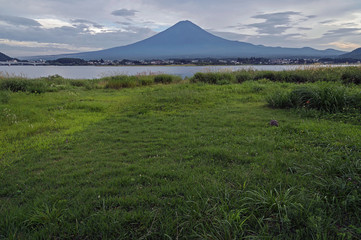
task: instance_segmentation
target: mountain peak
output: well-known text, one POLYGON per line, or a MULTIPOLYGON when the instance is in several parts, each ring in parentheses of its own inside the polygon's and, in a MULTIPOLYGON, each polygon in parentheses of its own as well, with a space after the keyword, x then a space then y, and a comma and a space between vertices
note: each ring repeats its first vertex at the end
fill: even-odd
POLYGON ((190 31, 194 31, 196 30, 201 31, 205 31, 202 28, 192 22, 188 20, 184 20, 177 23, 166 30, 172 30, 176 29, 176 30, 181 32, 181 31, 185 32, 190 31))
POLYGON ((180 21, 177 23, 173 25, 180 24, 193 24, 191 21, 187 20, 183 20, 181 21, 180 21))
POLYGON ((184 21, 180 21, 174 25, 172 26, 181 25, 194 25, 198 26, 192 22, 188 20, 182 20, 184 21))
POLYGON ((145 43, 153 46, 151 47, 153 48, 157 46, 164 48, 166 46, 175 48, 180 46, 183 48, 187 47, 191 47, 191 48, 206 44, 210 42, 217 42, 225 40, 218 37, 206 31, 197 25, 188 20, 184 20, 186 21, 181 21, 152 37, 144 40, 135 44, 141 44, 145 43))

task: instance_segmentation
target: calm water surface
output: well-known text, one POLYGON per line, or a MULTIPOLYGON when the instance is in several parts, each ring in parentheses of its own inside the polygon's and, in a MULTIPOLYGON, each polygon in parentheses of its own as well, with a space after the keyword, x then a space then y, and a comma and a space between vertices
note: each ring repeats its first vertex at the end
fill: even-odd
POLYGON ((250 65, 246 66, 118 66, 114 67, 100 66, 0 66, 0 75, 11 75, 21 76, 29 78, 35 78, 44 77, 57 74, 65 78, 74 79, 91 79, 100 78, 105 76, 118 75, 135 75, 140 74, 163 73, 182 76, 180 77, 190 77, 199 72, 204 72, 227 71, 225 70, 234 71, 243 69, 266 70, 281 71, 309 67, 304 65, 250 65))

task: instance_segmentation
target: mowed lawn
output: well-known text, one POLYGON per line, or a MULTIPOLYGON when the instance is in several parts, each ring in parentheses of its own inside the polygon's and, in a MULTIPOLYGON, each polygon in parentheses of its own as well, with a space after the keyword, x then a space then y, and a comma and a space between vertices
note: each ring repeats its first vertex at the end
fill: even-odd
POLYGON ((291 89, 296 84, 276 83, 265 81, 254 81, 241 84, 215 85, 182 83, 115 90, 75 88, 39 94, 9 93, 8 101, 0 102, 1 123, 0 130, 0 239, 243 239, 356 239, 361 236, 361 126, 357 123, 323 117, 319 118, 301 111, 273 109, 267 106, 265 96, 272 91, 291 89), (269 125, 272 119, 279 121, 279 127, 269 125))

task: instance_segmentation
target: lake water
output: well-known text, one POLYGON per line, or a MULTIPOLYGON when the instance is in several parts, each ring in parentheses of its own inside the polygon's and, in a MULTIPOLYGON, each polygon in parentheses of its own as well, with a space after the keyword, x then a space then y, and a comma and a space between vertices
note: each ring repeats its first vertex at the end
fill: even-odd
POLYGON ((14 65, 12 66, 0 66, 0 75, 21 76, 29 78, 35 78, 44 77, 57 74, 65 78, 74 79, 94 79, 114 75, 129 75, 146 74, 163 73, 182 76, 180 77, 190 77, 199 72, 233 71, 244 69, 265 70, 279 71, 297 69, 310 67, 306 65, 258 65, 236 66, 108 66, 34 66, 18 66, 14 65))

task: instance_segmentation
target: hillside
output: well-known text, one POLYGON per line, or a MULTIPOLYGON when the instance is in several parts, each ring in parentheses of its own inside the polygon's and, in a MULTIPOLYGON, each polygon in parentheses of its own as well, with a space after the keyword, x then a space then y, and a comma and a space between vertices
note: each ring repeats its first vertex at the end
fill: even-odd
POLYGON ((352 51, 352 52, 340 55, 339 58, 347 58, 361 60, 361 48, 358 48, 352 51))
POLYGON ((12 60, 12 58, 0 52, 0 61, 7 61, 12 60))
POLYGON ((323 50, 317 50, 309 47, 299 48, 268 47, 261 45, 254 45, 246 42, 232 41, 216 36, 204 30, 190 21, 181 21, 164 31, 144 40, 129 45, 91 52, 51 56, 42 56, 43 59, 72 58, 79 58, 87 60, 94 59, 105 59, 109 60, 126 59, 138 60, 145 59, 158 59, 181 58, 226 58, 249 57, 327 57, 336 56, 342 54, 343 52, 331 49, 323 50))

